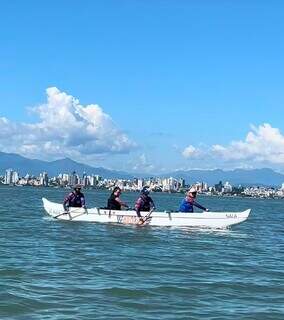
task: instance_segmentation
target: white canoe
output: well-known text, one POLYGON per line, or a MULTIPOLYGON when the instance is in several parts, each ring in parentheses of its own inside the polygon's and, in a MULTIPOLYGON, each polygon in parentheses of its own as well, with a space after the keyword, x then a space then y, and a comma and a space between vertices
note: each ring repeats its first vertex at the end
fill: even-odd
MULTIPOLYGON (((251 209, 248 209, 242 212, 204 212, 200 213, 166 212, 167 211, 161 212, 154 211, 143 225, 160 226, 189 227, 221 228, 225 228, 240 223, 248 219, 251 209)), ((139 219, 138 219, 135 211, 131 210, 125 211, 123 210, 119 211, 95 208, 90 208, 86 210, 83 208, 71 208, 68 214, 64 214, 64 209, 62 204, 54 203, 42 197, 44 208, 49 215, 56 219, 63 220, 94 222, 106 223, 127 224, 139 224, 139 219)), ((147 216, 148 212, 141 212, 142 216, 147 216)))

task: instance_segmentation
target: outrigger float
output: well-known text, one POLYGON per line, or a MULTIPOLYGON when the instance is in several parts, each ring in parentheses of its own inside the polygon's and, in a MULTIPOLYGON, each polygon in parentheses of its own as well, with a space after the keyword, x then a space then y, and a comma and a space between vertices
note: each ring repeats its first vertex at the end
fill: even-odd
MULTIPOLYGON (((174 227, 195 227, 219 229, 223 229, 242 222, 248 219, 251 209, 240 212, 204 212, 200 213, 166 212, 168 211, 160 212, 155 211, 153 212, 140 212, 144 219, 143 225, 174 227)), ((44 208, 47 213, 52 217, 59 220, 70 221, 80 221, 102 223, 124 224, 126 225, 141 224, 134 210, 122 210, 118 211, 105 209, 95 208, 83 209, 85 208, 70 208, 68 213, 65 212, 62 204, 55 203, 50 201, 45 198, 42 198, 44 208)))

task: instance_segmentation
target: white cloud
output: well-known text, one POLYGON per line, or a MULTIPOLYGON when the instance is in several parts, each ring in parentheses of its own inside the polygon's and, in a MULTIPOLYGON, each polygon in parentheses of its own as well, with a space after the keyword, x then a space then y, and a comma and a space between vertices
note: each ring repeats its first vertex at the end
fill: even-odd
POLYGON ((14 152, 29 156, 50 159, 67 156, 79 159, 94 155, 116 153, 127 153, 136 147, 136 143, 132 141, 129 137, 118 128, 110 116, 103 112, 102 108, 93 104, 85 106, 80 105, 79 100, 53 87, 46 89, 47 97, 47 103, 41 105, 32 109, 40 119, 37 123, 14 123, 5 118, 0 118, 0 146, 3 151, 10 152, 14 152))
POLYGON ((212 146, 212 150, 213 154, 219 156, 228 161, 233 160, 252 160, 258 162, 265 162, 273 164, 284 164, 284 137, 278 128, 274 128, 269 124, 266 123, 258 127, 252 126, 251 129, 252 129, 247 135, 244 141, 233 141, 227 146, 216 145, 212 146))
POLYGON ((201 156, 201 150, 198 149, 191 145, 189 145, 189 146, 185 148, 182 152, 183 157, 188 159, 191 158, 199 158, 197 157, 201 156))
POLYGON ((155 168, 155 166, 149 161, 148 160, 145 154, 141 154, 138 158, 139 159, 134 160, 135 162, 133 166, 132 165, 132 170, 141 173, 148 173, 152 172, 155 168))
POLYGON ((182 154, 185 158, 192 159, 199 157, 199 159, 206 161, 210 161, 212 166, 223 164, 227 167, 229 166, 234 167, 242 167, 273 166, 284 166, 284 137, 278 128, 273 128, 269 123, 265 123, 258 126, 251 126, 251 129, 246 136, 244 140, 234 141, 226 145, 215 144, 205 150, 197 149, 193 146, 189 146, 183 150, 182 154))

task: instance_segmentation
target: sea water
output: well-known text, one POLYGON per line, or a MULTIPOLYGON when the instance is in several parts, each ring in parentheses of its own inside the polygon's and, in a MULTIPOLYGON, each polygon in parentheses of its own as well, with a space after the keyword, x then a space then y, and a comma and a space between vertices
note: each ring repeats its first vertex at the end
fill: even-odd
MULTIPOLYGON (((251 215, 247 221, 228 230, 215 231, 184 228, 160 228, 57 221, 46 216, 42 206, 41 197, 46 197, 52 201, 62 202, 65 194, 68 190, 50 188, 14 187, 1 186, 0 191, 1 200, 0 215, 0 319, 39 320, 94 319, 174 319, 263 319, 284 320, 284 200, 210 197, 199 197, 199 202, 213 211, 242 211, 248 208, 252 209, 251 215)), ((180 194, 153 193, 152 196, 159 210, 177 209, 182 198, 180 194)), ((85 192, 88 206, 105 206, 109 192, 90 190, 85 192)), ((133 206, 138 193, 123 193, 121 198, 133 206)))

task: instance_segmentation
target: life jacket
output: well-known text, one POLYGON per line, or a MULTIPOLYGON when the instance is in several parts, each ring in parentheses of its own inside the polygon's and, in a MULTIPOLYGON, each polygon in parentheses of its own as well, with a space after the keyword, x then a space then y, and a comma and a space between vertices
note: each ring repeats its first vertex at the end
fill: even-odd
POLYGON ((182 200, 182 202, 179 209, 180 212, 193 212, 193 207, 194 199, 188 198, 190 199, 186 198, 182 200))
POLYGON ((82 207, 84 204, 84 195, 81 193, 79 193, 71 192, 68 196, 65 201, 66 203, 68 202, 69 207, 82 207))
POLYGON ((107 208, 111 210, 121 210, 121 204, 116 200, 116 196, 113 194, 112 193, 108 200, 107 208))
POLYGON ((138 199, 136 203, 136 208, 140 210, 138 211, 150 211, 151 207, 151 203, 153 203, 153 201, 150 196, 141 195, 138 199))

